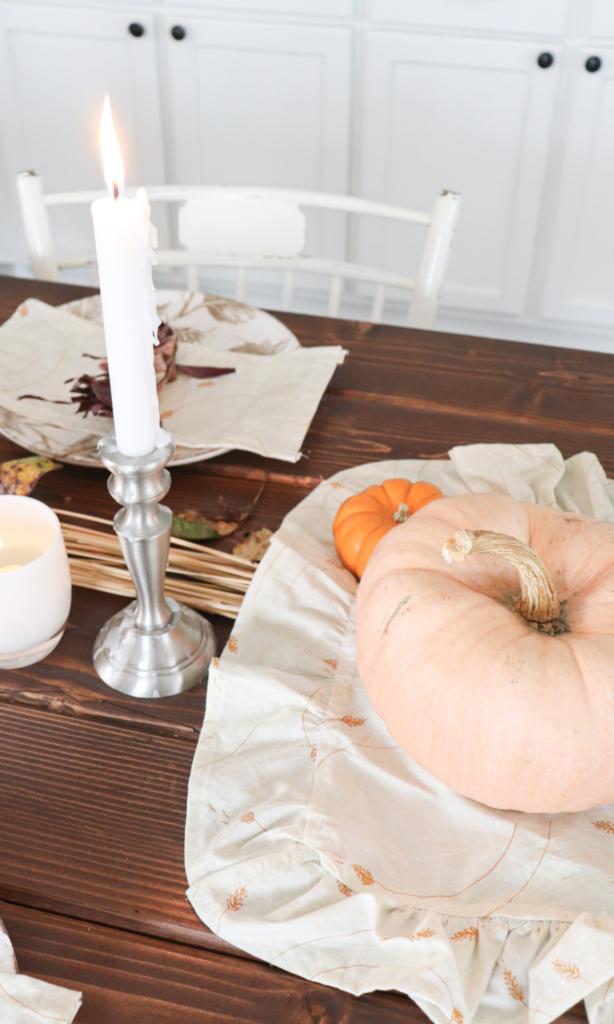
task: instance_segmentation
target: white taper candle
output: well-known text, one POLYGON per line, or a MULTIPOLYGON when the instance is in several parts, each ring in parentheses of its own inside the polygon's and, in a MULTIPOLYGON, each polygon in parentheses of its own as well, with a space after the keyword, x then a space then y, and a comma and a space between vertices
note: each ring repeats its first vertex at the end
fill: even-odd
POLYGON ((111 196, 94 201, 92 208, 107 357, 110 377, 114 425, 118 449, 129 457, 149 454, 165 436, 159 425, 159 409, 153 360, 153 346, 160 321, 156 311, 152 272, 157 236, 150 219, 150 208, 145 191, 140 188, 135 199, 130 200, 120 195, 123 185, 123 168, 107 96, 101 123, 101 139, 106 178, 111 196))

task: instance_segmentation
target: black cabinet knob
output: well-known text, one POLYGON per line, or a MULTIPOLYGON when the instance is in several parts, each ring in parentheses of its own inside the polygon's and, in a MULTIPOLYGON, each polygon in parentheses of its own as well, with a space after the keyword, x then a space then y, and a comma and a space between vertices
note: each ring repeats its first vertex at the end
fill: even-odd
POLYGON ((174 25, 171 30, 171 35, 175 40, 180 41, 184 39, 186 35, 186 29, 179 25, 174 25))
POLYGON ((128 30, 133 37, 138 38, 142 37, 145 33, 145 29, 143 25, 139 23, 134 22, 129 25, 128 30))
POLYGON ((601 59, 597 56, 592 56, 587 59, 585 63, 585 67, 588 72, 593 73, 597 72, 601 68, 602 64, 601 59))
POLYGON ((551 53, 547 52, 542 52, 537 59, 537 63, 540 68, 545 69, 549 68, 554 62, 554 57, 551 53))

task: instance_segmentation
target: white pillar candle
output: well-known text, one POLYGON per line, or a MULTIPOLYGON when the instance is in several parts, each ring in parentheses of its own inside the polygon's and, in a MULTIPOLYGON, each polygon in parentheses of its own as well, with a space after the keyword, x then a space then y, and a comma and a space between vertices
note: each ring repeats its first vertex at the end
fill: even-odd
POLYGON ((105 175, 110 196, 93 202, 92 207, 107 357, 110 378, 114 425, 118 449, 127 456, 147 455, 168 436, 159 426, 159 409, 153 360, 153 345, 157 340, 158 319, 152 277, 153 250, 157 244, 156 232, 150 220, 150 208, 145 191, 140 188, 135 199, 123 198, 123 166, 107 97, 101 122, 101 142, 105 175))
POLYGON ((0 668, 17 667, 34 663, 49 654, 60 640, 71 602, 71 577, 58 517, 44 504, 32 498, 13 495, 1 495, 0 504, 0 668))

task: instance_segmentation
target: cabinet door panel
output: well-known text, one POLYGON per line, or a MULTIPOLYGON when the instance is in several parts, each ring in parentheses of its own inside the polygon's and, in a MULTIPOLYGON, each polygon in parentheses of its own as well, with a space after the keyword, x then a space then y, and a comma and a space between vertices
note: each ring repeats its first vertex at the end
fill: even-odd
MULTIPOLYGON (((229 185, 282 186, 337 192, 347 192, 350 91, 351 34, 348 30, 251 23, 211 21, 193 18, 183 20, 188 34, 179 44, 167 34, 166 48, 173 141, 171 149, 174 177, 178 182, 229 185)), ((311 223, 308 230, 309 248, 338 254, 343 232, 339 218, 325 218, 317 229, 311 223)))
POLYGON ((614 37, 614 6, 611 0, 594 0, 590 23, 590 34, 594 36, 614 37))
MULTIPOLYGON (((370 33, 367 40, 362 147, 362 195, 427 211, 443 187, 462 194, 461 218, 444 293, 445 304, 463 308, 522 313, 525 301, 558 78, 558 60, 546 71, 536 65, 539 48, 534 44, 370 33)), ((374 227, 363 226, 358 245, 360 259, 413 273, 418 264, 424 233, 397 225, 374 227)), ((550 47, 556 58, 559 49, 550 47)))
POLYGON ((201 0, 166 0, 166 8, 198 9, 202 12, 204 6, 211 12, 226 17, 231 11, 240 14, 254 14, 258 13, 300 15, 321 18, 350 18, 353 14, 353 0, 210 0, 204 5, 201 0))
POLYGON ((576 52, 577 70, 573 93, 573 101, 562 168, 543 309, 544 316, 594 324, 614 325, 614 210, 611 200, 614 172, 614 50, 598 50, 604 64, 597 73, 588 73, 584 67, 585 60, 596 51, 587 49, 576 52))
MULTIPOLYGON (((449 29, 460 28, 479 31, 511 31, 526 34, 545 32, 559 35, 564 33, 569 0, 490 0, 486 3, 482 0, 428 0, 428 4, 421 0, 367 0, 368 17, 373 20, 449 29)), ((610 0, 601 0, 607 4, 610 0)))
MULTIPOLYGON (((103 187, 98 135, 100 114, 105 93, 109 92, 124 158, 127 185, 160 183, 164 180, 153 23, 149 15, 138 16, 147 29, 144 36, 136 40, 127 30, 129 19, 121 13, 61 8, 35 8, 25 4, 0 6, 0 120, 12 208, 16 212, 15 175, 19 170, 32 169, 41 174, 46 192, 103 187)), ((53 210, 54 232, 59 252, 91 251, 93 240, 89 208, 79 207, 53 210)))

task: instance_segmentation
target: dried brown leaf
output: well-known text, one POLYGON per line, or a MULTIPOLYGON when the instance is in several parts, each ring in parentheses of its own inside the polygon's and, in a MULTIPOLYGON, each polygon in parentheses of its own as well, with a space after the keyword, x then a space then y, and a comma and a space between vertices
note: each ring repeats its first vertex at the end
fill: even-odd
POLYGON ((266 553, 270 545, 270 540, 273 535, 271 531, 266 528, 263 528, 250 534, 233 548, 233 554, 237 556, 245 558, 253 562, 260 562, 266 553))

